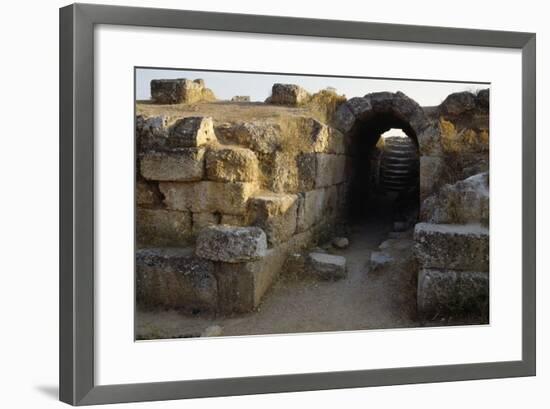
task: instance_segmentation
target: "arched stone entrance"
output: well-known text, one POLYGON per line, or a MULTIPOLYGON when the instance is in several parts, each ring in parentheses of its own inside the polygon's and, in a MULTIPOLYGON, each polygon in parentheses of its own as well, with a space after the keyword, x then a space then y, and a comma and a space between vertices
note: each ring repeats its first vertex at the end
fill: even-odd
POLYGON ((428 117, 421 106, 402 92, 379 92, 367 94, 363 97, 353 97, 340 106, 333 118, 334 126, 347 135, 353 150, 357 146, 355 142, 366 136, 368 140, 357 143, 374 146, 380 134, 391 128, 398 128, 403 130, 414 142, 418 148, 420 181, 419 189, 420 203, 433 192, 435 183, 439 176, 443 164, 439 123, 428 117))

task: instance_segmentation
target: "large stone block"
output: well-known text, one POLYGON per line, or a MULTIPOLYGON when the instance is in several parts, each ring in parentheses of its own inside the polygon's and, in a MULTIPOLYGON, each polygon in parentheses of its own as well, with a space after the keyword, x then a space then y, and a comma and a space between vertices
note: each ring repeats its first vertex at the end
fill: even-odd
POLYGON ((283 245, 267 250, 264 256, 258 260, 240 263, 217 263, 217 275, 219 291, 219 304, 221 311, 226 313, 239 312, 248 312, 253 310, 258 307, 263 296, 278 276, 279 275, 287 257, 287 246, 283 245))
POLYGON ((264 256, 257 260, 239 263, 217 262, 217 274, 219 297, 219 305, 222 312, 230 313, 235 312, 248 312, 258 307, 264 295, 282 271, 288 256, 291 252, 303 251, 314 243, 314 235, 312 230, 293 235, 288 241, 267 250, 264 256))
POLYGON ((480 317, 488 321, 489 311, 489 272, 458 271, 448 270, 420 269, 418 277, 417 300, 419 314, 425 319, 433 319, 450 315, 462 317, 480 317))
POLYGON ((420 181, 420 197, 421 201, 425 200, 429 196, 430 196, 441 183, 441 179, 444 163, 442 157, 436 156, 420 156, 420 163, 419 175, 420 181))
POLYGON ((345 181, 345 176, 346 156, 342 155, 324 154, 317 154, 317 167, 316 188, 329 186, 341 183, 345 181))
POLYGON ((206 117, 186 117, 176 121, 169 130, 169 136, 166 141, 167 148, 183 148, 198 147, 203 145, 215 143, 217 140, 214 131, 212 118, 206 117))
POLYGON ((196 244, 196 254, 203 258, 215 261, 221 261, 231 263, 236 263, 253 260, 263 257, 266 254, 267 244, 266 236, 262 229, 255 227, 240 227, 234 226, 221 225, 217 226, 210 226, 203 229, 199 235, 196 244))
POLYGON ((163 181, 195 181, 203 179, 204 169, 204 148, 187 148, 169 152, 150 152, 143 154, 140 161, 141 173, 143 177, 150 180, 163 181))
POLYGON ((453 93, 447 96, 445 100, 440 104, 439 109, 442 114, 453 116, 457 116, 465 112, 475 109, 476 105, 476 96, 472 93, 468 91, 459 92, 453 93))
POLYGON ((324 280, 336 280, 345 278, 347 274, 345 257, 322 253, 310 253, 308 257, 307 265, 307 269, 311 275, 324 280))
POLYGON ((208 180, 227 182, 250 182, 258 180, 258 159, 252 150, 239 147, 228 147, 230 146, 217 149, 209 149, 206 155, 206 171, 208 180))
POLYGON ((249 220, 251 224, 260 227, 265 231, 269 245, 273 246, 290 238, 294 233, 296 229, 297 219, 297 210, 298 206, 297 195, 266 193, 267 194, 255 195, 250 198, 249 205, 249 220))
POLYGON ((325 201, 325 189, 317 189, 299 194, 299 199, 297 215, 297 231, 302 232, 308 229, 322 218, 325 201))
POLYGON ((349 142, 348 138, 341 132, 335 128, 329 127, 328 130, 329 135, 328 144, 326 151, 327 153, 338 154, 342 155, 347 153, 347 145, 349 142))
POLYGON ((299 179, 299 183, 298 187, 303 191, 338 184, 344 182, 346 177, 346 155, 340 155, 317 153, 305 153, 297 157, 297 163, 299 179))
POLYGON ((159 205, 161 200, 159 195, 158 188, 155 184, 141 180, 136 181, 136 202, 138 206, 143 207, 151 207, 159 205))
POLYGON ((328 126, 314 119, 309 119, 311 131, 307 146, 305 147, 307 152, 341 154, 345 154, 346 150, 345 143, 345 137, 343 133, 336 129, 328 126))
POLYGON ((293 106, 298 106, 303 104, 307 102, 310 97, 309 93, 306 90, 299 86, 294 84, 283 84, 277 83, 272 86, 272 94, 270 98, 269 97, 269 102, 273 104, 277 104, 293 106))
POLYGON ((135 124, 136 126, 136 145, 138 153, 154 149, 160 149, 164 148, 168 136, 167 119, 165 116, 145 117, 141 115, 137 115, 135 124))
POLYGON ((432 269, 475 271, 489 271, 489 229, 480 225, 462 225, 440 224, 418 223, 414 228, 415 255, 422 267, 432 269))
POLYGON ((162 306, 166 308, 176 308, 191 312, 198 310, 216 311, 218 304, 218 287, 213 263, 194 256, 191 248, 180 249, 168 248, 139 249, 136 253, 136 296, 138 304, 146 306, 162 306))
POLYGON ((264 175, 266 186, 269 190, 277 193, 292 192, 297 192, 299 188, 298 170, 296 164, 296 154, 292 152, 275 152, 268 155, 263 155, 261 166, 264 175))
POLYGON ((191 225, 191 216, 189 212, 176 211, 160 209, 150 209, 138 208, 136 214, 136 227, 137 243, 139 247, 179 247, 188 245, 191 239, 192 234, 191 225))
POLYGON ((214 101, 215 97, 212 91, 205 87, 204 80, 200 79, 193 80, 185 79, 160 79, 156 80, 152 80, 150 86, 152 99, 155 103, 162 104, 175 104, 186 103, 188 104, 205 101, 214 101))
POLYGON ((343 215, 345 202, 341 196, 343 191, 342 184, 300 193, 298 196, 297 224, 296 232, 302 232, 316 225, 326 231, 320 231, 317 233, 322 233, 329 236, 334 233, 333 228, 343 215))
POLYGON ((237 215, 243 215, 246 211, 248 198, 257 190, 257 185, 253 183, 227 183, 207 181, 184 183, 164 182, 159 183, 160 191, 165 195, 165 202, 168 208, 176 210, 188 210, 193 212, 206 213, 217 213, 237 215))
POLYGON ((316 184, 317 170, 317 153, 307 153, 299 155, 296 159, 298 174, 298 189, 301 191, 308 191, 314 189, 316 184))
POLYGON ((344 103, 339 106, 335 113, 333 118, 333 122, 336 128, 340 130, 341 132, 346 133, 350 131, 353 127, 355 123, 356 118, 353 112, 348 105, 349 104, 344 103))
POLYGON ((451 185, 449 184, 445 185, 436 193, 430 196, 422 203, 421 210, 421 219, 429 223, 446 224, 455 224, 480 223, 486 226, 489 224, 489 177, 488 173, 482 173, 470 177, 451 185))
POLYGON ((255 152, 263 154, 268 154, 280 150, 281 144, 281 127, 277 124, 263 120, 239 123, 234 125, 228 124, 218 127, 225 143, 235 143, 249 148, 255 152))

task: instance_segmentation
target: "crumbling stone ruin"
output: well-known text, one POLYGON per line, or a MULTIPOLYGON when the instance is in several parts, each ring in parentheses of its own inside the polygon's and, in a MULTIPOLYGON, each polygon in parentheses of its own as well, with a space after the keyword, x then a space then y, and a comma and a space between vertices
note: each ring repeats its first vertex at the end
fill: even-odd
MULTIPOLYGON (((449 95, 439 107, 422 107, 403 93, 378 92, 348 99, 327 88, 313 95, 293 84, 273 84, 272 94, 264 104, 238 104, 249 99, 236 97, 231 112, 207 102, 215 98, 201 80, 152 80, 151 85, 152 101, 160 106, 158 110, 137 109, 136 128, 136 227, 137 247, 136 262, 137 298, 139 305, 175 308, 190 312, 207 311, 225 314, 253 311, 280 274, 299 262, 301 269, 323 281, 346 278, 346 257, 312 251, 317 245, 342 235, 354 214, 363 210, 379 191, 393 192, 397 202, 408 205, 396 211, 393 241, 401 232, 413 229, 414 250, 409 251, 417 274, 417 308, 422 317, 465 313, 488 317, 489 191, 488 187, 489 93, 486 89, 476 95, 466 92, 449 95), (380 135, 391 128, 402 129, 409 138, 380 140, 380 135), (202 108, 182 113, 173 104, 202 104, 202 108)), ((373 269, 391 261, 392 255, 383 249, 371 257, 373 269)))
POLYGON ((155 80, 151 81, 151 94, 153 102, 160 104, 170 104, 187 103, 189 104, 199 102, 213 101, 216 99, 214 94, 210 89, 206 88, 203 79, 197 79, 192 81, 187 79, 177 79, 175 80, 155 80))

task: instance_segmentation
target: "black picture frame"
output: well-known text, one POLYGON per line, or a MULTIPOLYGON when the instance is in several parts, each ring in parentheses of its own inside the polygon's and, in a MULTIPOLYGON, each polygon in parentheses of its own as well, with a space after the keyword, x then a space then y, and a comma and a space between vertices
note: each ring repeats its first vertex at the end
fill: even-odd
POLYGON ((536 360, 535 235, 535 123, 536 102, 535 73, 535 33, 527 33, 402 25, 189 11, 81 4, 73 4, 60 9, 60 332, 60 400, 73 405, 82 405, 299 391, 462 380, 528 376, 535 375, 536 360), (115 385, 96 385, 94 381, 94 83, 94 27, 98 24, 122 25, 341 38, 487 47, 498 47, 522 50, 522 223, 522 360, 515 361, 319 373, 245 377, 209 380, 195 380, 115 385))

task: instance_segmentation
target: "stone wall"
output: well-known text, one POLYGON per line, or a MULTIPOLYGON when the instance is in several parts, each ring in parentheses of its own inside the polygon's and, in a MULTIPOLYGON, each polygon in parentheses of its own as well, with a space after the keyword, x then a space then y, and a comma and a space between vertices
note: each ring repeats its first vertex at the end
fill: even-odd
POLYGON ((432 175, 437 175, 434 185, 435 190, 447 183, 455 183, 468 177, 489 170, 489 89, 479 91, 476 95, 470 92, 463 92, 451 94, 437 107, 425 110, 430 120, 436 122, 439 130, 439 141, 441 153, 437 155, 438 159, 428 164, 428 168, 437 168, 438 172, 432 172, 432 175))
POLYGON ((418 311, 428 320, 438 317, 470 318, 474 317, 488 323, 489 314, 489 176, 487 172, 468 177, 464 180, 442 186, 440 190, 427 198, 423 203, 421 217, 425 221, 415 226, 415 253, 420 266, 418 278, 418 311))
POLYGON ((440 106, 425 110, 430 119, 438 124, 441 155, 424 159, 424 168, 421 161, 421 179, 431 178, 432 192, 422 198, 419 224, 415 228, 415 251, 419 265, 417 302, 419 313, 427 320, 436 318, 474 319, 478 322, 488 322, 489 318, 489 101, 489 90, 482 90, 476 96, 468 91, 449 95, 440 106))
POLYGON ((189 310, 207 310, 227 313, 249 311, 257 307, 262 297, 277 276, 289 253, 313 246, 320 240, 331 236, 343 218, 346 188, 346 151, 344 135, 311 116, 289 116, 226 122, 210 117, 183 117, 168 123, 167 118, 138 116, 136 120, 137 153, 136 212, 138 303, 145 305, 161 305, 189 310), (188 286, 196 286, 194 290, 184 291, 188 286))
MULTIPOLYGON (((243 116, 236 119, 200 116, 167 117, 157 116, 137 116, 136 121, 136 180, 137 294, 139 304, 228 313, 249 311, 256 308, 290 255, 330 238, 344 222, 350 180, 351 142, 366 121, 383 119, 378 129, 380 133, 397 124, 418 143, 420 158, 420 222, 415 229, 415 253, 420 269, 418 275, 418 309, 427 318, 443 314, 469 313, 488 315, 488 173, 489 112, 488 92, 451 94, 439 107, 423 108, 402 93, 375 93, 348 100, 327 89, 312 95, 299 87, 287 84, 275 84, 268 103, 290 107, 268 116, 243 116)), ((206 89, 201 81, 171 80, 151 83, 153 99, 160 103, 178 103, 198 100, 205 95, 188 90, 206 89)))

